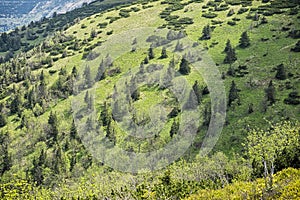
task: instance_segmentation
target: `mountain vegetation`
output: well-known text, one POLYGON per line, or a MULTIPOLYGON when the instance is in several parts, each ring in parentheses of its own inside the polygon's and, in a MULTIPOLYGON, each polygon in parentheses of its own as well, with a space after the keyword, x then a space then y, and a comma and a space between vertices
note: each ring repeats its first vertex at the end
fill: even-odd
POLYGON ((0 199, 249 199, 296 199, 300 197, 300 121, 300 90, 299 51, 300 25, 299 0, 141 0, 137 1, 97 1, 65 14, 43 19, 0 35, 0 199), (224 115, 224 127, 212 150, 207 154, 203 155, 208 133, 211 129, 215 119, 219 119, 224 115), (183 150, 180 157, 173 156, 184 147, 184 141, 174 148, 168 146, 192 134, 192 129, 196 132, 187 149, 183 150), (160 161, 148 160, 152 152, 160 153, 165 150, 160 161), (224 85, 225 103, 220 94, 221 87, 212 87, 212 83, 217 84, 219 79, 224 85), (225 111, 215 112, 215 101, 226 106, 225 111), (134 155, 144 155, 138 160, 134 159, 134 155), (195 55, 190 49, 198 49, 195 55), (215 68, 219 74, 214 74, 215 68))

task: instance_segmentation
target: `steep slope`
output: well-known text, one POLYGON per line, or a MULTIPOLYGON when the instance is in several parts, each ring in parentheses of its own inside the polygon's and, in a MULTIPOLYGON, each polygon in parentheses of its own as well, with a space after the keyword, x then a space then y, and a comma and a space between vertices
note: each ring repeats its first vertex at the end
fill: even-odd
MULTIPOLYGON (((236 179, 249 180, 251 176, 260 176, 263 168, 260 164, 252 169, 250 163, 241 158, 247 150, 242 144, 252 128, 273 129, 273 123, 290 120, 294 123, 297 131, 300 109, 300 76, 298 67, 299 59, 299 6, 296 2, 262 1, 143 1, 105 11, 77 21, 44 40, 30 51, 21 53, 9 61, 2 63, 0 68, 1 98, 1 141, 6 156, 2 157, 2 180, 25 179, 43 187, 56 188, 68 199, 73 195, 65 190, 69 190, 84 198, 102 198, 111 196, 115 198, 140 198, 144 195, 154 199, 161 197, 156 195, 165 194, 164 198, 173 197, 182 198, 202 188, 220 187, 236 179), (137 172, 162 169, 183 155, 186 160, 197 160, 188 164, 183 159, 167 169, 150 173, 152 180, 145 177, 114 171, 137 172), (223 130, 219 138, 216 130, 213 141, 206 135, 213 125, 223 130), (214 146, 211 159, 196 156, 208 148, 214 146), (186 177, 184 168, 197 177, 194 181, 182 181, 178 176, 186 177), (214 110, 226 104, 226 119, 223 127, 224 110, 214 110), (216 151, 222 151, 231 156, 232 162, 223 154, 216 151), (158 152, 159 157, 152 157, 151 152, 158 152), (197 172, 196 167, 203 168, 204 172, 197 172), (188 136, 195 130, 194 139, 188 136), (224 94, 219 83, 224 83, 224 94), (240 154, 235 161, 234 153, 240 154), (212 165, 221 166, 211 170, 212 165), (244 178, 237 175, 243 172, 244 178)), ((276 170, 291 166, 299 157, 299 147, 295 147, 293 157, 276 170)), ((59 198, 59 192, 52 194, 50 189, 39 189, 59 198)), ((292 155, 289 150, 286 155, 292 155)))

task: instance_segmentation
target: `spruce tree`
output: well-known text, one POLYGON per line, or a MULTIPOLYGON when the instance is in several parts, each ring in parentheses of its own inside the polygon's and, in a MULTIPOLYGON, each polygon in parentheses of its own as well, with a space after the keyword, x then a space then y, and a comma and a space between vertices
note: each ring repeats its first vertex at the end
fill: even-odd
POLYGON ((101 80, 105 79, 105 65, 103 59, 102 60, 98 68, 97 74, 95 78, 95 82, 97 82, 101 80))
POLYGON ((237 59, 235 51, 232 47, 230 43, 230 40, 228 40, 224 51, 226 54, 226 58, 225 56, 224 63, 226 64, 230 64, 234 63, 237 59))
POLYGON ((163 59, 168 57, 167 52, 165 47, 162 48, 161 57, 159 58, 163 59))
POLYGON ((11 157, 8 151, 8 144, 10 143, 9 138, 9 137, 8 133, 1 132, 0 135, 0 176, 2 176, 6 171, 10 170, 11 166, 12 166, 12 162, 11 157))
POLYGON ((0 113, 0 128, 4 127, 7 123, 7 119, 5 115, 1 112, 0 113))
POLYGON ((239 41, 239 45, 241 48, 245 48, 250 46, 250 39, 247 33, 248 32, 243 32, 239 41))
POLYGON ((276 100, 275 99, 275 88, 273 84, 273 83, 272 79, 269 83, 268 87, 265 91, 266 95, 266 99, 270 104, 270 105, 274 104, 276 100))
POLYGON ((239 101, 238 102, 238 105, 240 100, 239 99, 238 90, 234 81, 232 81, 229 93, 228 106, 230 107, 235 100, 239 101))
POLYGON ((180 73, 184 75, 188 75, 190 73, 191 69, 187 60, 183 57, 181 60, 179 71, 180 73))
POLYGON ((116 140, 115 129, 112 124, 112 121, 109 121, 109 122, 106 129, 106 138, 115 145, 116 144, 116 140))
POLYGON ((282 64, 281 64, 277 66, 277 72, 275 76, 275 78, 279 79, 280 80, 285 80, 287 78, 284 65, 282 64))
POLYGON ((50 147, 54 144, 53 143, 57 142, 58 130, 58 120, 56 114, 51 111, 49 116, 48 121, 49 129, 47 135, 47 142, 49 147, 50 147))
POLYGON ((107 104, 105 101, 102 109, 102 110, 100 114, 100 120, 102 121, 102 125, 105 126, 107 126, 110 122, 111 119, 110 118, 107 104))
POLYGON ((211 29, 209 24, 205 26, 204 27, 202 31, 202 35, 201 39, 203 40, 207 40, 211 39, 211 29))
POLYGON ((175 119, 172 124, 170 131, 170 136, 172 139, 174 135, 178 134, 179 128, 179 122, 175 119))
POLYGON ((72 124, 70 130, 70 138, 72 139, 76 139, 77 138, 77 134, 78 134, 75 122, 74 118, 72 121, 72 124))
POLYGON ((155 58, 154 51, 152 47, 151 46, 148 50, 148 57, 150 60, 155 58))

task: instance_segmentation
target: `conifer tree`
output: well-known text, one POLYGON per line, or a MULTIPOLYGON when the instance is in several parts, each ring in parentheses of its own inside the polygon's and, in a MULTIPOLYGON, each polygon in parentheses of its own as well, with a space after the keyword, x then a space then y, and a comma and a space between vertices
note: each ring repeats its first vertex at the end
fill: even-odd
POLYGON ((179 72, 184 75, 188 75, 190 73, 191 69, 188 62, 185 58, 182 58, 181 61, 180 65, 179 72))
POLYGON ((12 167, 12 163, 11 156, 8 151, 9 137, 8 133, 1 132, 0 135, 0 146, 0 176, 1 176, 12 167))
POLYGON ((101 80, 105 79, 105 65, 103 59, 102 60, 98 68, 97 74, 95 78, 95 82, 97 82, 101 80))
POLYGON ((77 138, 77 134, 78 134, 75 122, 74 118, 72 121, 72 124, 70 130, 70 138, 72 139, 76 139, 77 138))
POLYGON ((150 60, 155 58, 154 52, 152 47, 151 46, 148 50, 148 57, 150 60))
POLYGON ((179 122, 175 119, 172 124, 170 131, 170 136, 172 139, 174 135, 178 134, 179 128, 179 122))
POLYGON ((276 100, 275 99, 275 88, 273 84, 273 83, 272 79, 269 83, 268 87, 265 91, 266 95, 266 99, 270 104, 270 105, 274 104, 276 100))
POLYGON ((56 114, 51 111, 49 116, 48 121, 49 129, 47 135, 47 140, 48 146, 52 146, 53 144, 53 143, 57 142, 58 130, 58 120, 56 114))
POLYGON ((232 47, 230 43, 230 39, 229 41, 228 39, 224 52, 225 50, 226 56, 224 60, 224 63, 229 64, 230 64, 234 63, 237 59, 235 52, 235 51, 232 47))
POLYGON ((161 57, 159 58, 163 59, 168 57, 167 52, 165 47, 162 48, 161 57))
POLYGON ((211 29, 209 24, 205 26, 204 27, 202 31, 202 35, 201 39, 203 40, 207 40, 211 39, 211 29))
POLYGON ((228 106, 230 107, 235 100, 239 101, 238 102, 239 105, 240 98, 239 100, 238 90, 234 81, 232 81, 229 93, 228 106))
POLYGON ((287 78, 284 65, 282 64, 281 64, 277 66, 277 72, 275 76, 275 77, 280 80, 285 80, 287 78))
POLYGON ((7 119, 5 115, 1 112, 0 113, 0 128, 4 127, 7 123, 7 119))
POLYGON ((250 46, 250 39, 246 31, 244 32, 243 32, 239 41, 239 45, 241 48, 245 48, 250 46))

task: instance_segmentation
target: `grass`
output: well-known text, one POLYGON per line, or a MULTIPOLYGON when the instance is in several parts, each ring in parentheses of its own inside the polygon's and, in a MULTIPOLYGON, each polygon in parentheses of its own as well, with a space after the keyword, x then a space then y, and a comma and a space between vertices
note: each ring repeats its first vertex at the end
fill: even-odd
MULTIPOLYGON (((299 28, 300 22, 296 20, 296 16, 292 17, 283 15, 276 15, 267 17, 269 23, 254 27, 255 22, 246 18, 248 12, 239 15, 235 14, 230 17, 226 17, 228 10, 218 12, 218 16, 212 20, 223 20, 222 24, 215 25, 212 35, 212 39, 205 41, 198 40, 202 34, 202 28, 206 25, 211 23, 211 19, 201 17, 203 12, 202 7, 206 3, 191 3, 181 10, 176 11, 171 14, 193 18, 194 24, 188 25, 186 31, 189 40, 199 42, 202 47, 208 47, 207 55, 212 58, 214 62, 218 64, 218 71, 226 73, 230 65, 222 64, 225 56, 223 51, 228 38, 236 50, 238 61, 232 65, 236 68, 240 65, 247 65, 249 74, 242 78, 226 76, 224 82, 227 95, 232 79, 240 90, 239 94, 242 105, 233 107, 227 109, 227 122, 214 151, 223 151, 228 154, 243 151, 241 144, 251 128, 268 126, 267 121, 277 122, 288 118, 298 120, 300 111, 299 106, 284 105, 283 101, 293 89, 282 89, 286 81, 291 81, 295 89, 300 93, 299 71, 296 70, 299 63, 299 54, 290 52, 290 48, 297 41, 287 37, 287 32, 280 31, 281 27, 293 22, 292 27, 299 28), (262 113, 262 102, 265 96, 264 90, 267 86, 270 80, 274 80, 276 89, 277 93, 277 101, 275 105, 269 106, 266 113, 262 113), (292 72, 295 76, 285 81, 280 81, 274 79, 275 73, 271 70, 280 63, 284 63, 288 72, 292 72), (244 49, 238 48, 239 36, 247 30, 251 41, 251 47, 244 49), (241 19, 235 26, 231 26, 226 23, 236 17, 241 19), (248 106, 252 102, 255 109, 253 113, 248 114, 248 106), (248 86, 250 81, 256 82, 256 86, 252 87, 248 86), (268 41, 262 42, 261 38, 269 37, 268 41), (214 43, 213 47, 209 47, 214 43)), ((114 85, 123 88, 126 75, 136 73, 137 69, 147 54, 150 44, 145 42, 146 36, 153 34, 153 30, 167 22, 158 16, 168 5, 161 5, 161 1, 147 3, 154 6, 143 10, 140 3, 128 7, 142 8, 137 12, 130 12, 130 17, 120 19, 110 24, 107 17, 118 17, 120 8, 105 12, 100 15, 96 14, 77 23, 66 30, 64 34, 73 36, 77 39, 82 41, 89 38, 92 30, 101 31, 89 44, 83 45, 81 52, 70 51, 72 55, 65 58, 61 58, 49 69, 42 68, 33 72, 34 76, 40 74, 41 70, 47 72, 65 67, 69 74, 75 65, 81 73, 85 66, 90 65, 94 77, 102 59, 109 53, 114 59, 114 67, 120 67, 121 73, 98 82, 94 85, 95 93, 95 107, 98 113, 105 101, 111 101, 114 85), (101 40, 101 45, 92 50, 101 55, 92 61, 82 60, 83 48, 95 44, 101 40), (136 52, 130 52, 132 47, 131 43, 136 36, 139 46, 136 52), (98 23, 109 23, 106 28, 99 28, 98 23), (105 34, 113 29, 112 35, 105 34), (83 23, 88 27, 81 29, 83 23)), ((68 132, 72 115, 71 102, 77 98, 82 102, 85 90, 77 97, 72 96, 65 100, 60 100, 51 104, 47 112, 36 119, 31 117, 33 130, 25 130, 29 133, 23 139, 25 144, 38 140, 42 124, 47 122, 50 111, 56 112, 60 120, 60 132, 68 132)), ((141 86, 141 99, 133 103, 139 117, 148 112, 150 107, 171 99, 168 91, 152 87, 141 86)), ((141 146, 136 145, 136 140, 131 138, 115 123, 118 141, 117 145, 126 149, 132 148, 137 152, 139 148, 143 152, 149 150, 150 146, 146 141, 141 142, 141 146)), ((18 142, 24 135, 24 131, 16 128, 20 122, 16 116, 9 116, 10 123, 6 128, 13 131, 11 147, 15 149, 19 148, 18 142)), ((162 146, 170 141, 169 132, 172 123, 171 119, 165 125, 160 134, 160 138, 154 141, 154 148, 162 146)), ((150 63, 162 64, 166 68, 173 54, 174 44, 168 50, 169 59, 159 59, 161 48, 156 48, 154 52, 156 56, 150 63)), ((190 87, 197 79, 204 88, 204 79, 199 72, 193 69, 191 73, 185 77, 190 87)), ((49 88, 58 78, 58 72, 52 75, 46 74, 49 88)), ((205 97, 200 109, 203 110, 209 98, 205 97)), ((241 6, 229 6, 237 12, 241 6)), ((28 60, 33 62, 39 59, 34 56, 28 60)), ((257 1, 252 2, 256 7, 262 4, 257 1)), ((31 160, 33 154, 28 154, 26 159, 31 160)), ((14 151, 23 151, 21 150, 13 150, 15 158, 19 155, 14 151)), ((202 128, 200 134, 204 135, 206 129, 202 128)), ((37 150, 42 144, 36 143, 37 150)), ((175 57, 178 67, 179 57, 175 57)), ((168 104, 167 111, 171 109, 168 104)), ((197 148, 192 150, 197 152, 197 148)))

